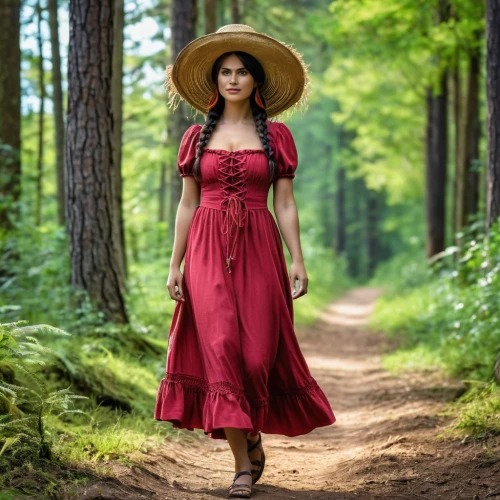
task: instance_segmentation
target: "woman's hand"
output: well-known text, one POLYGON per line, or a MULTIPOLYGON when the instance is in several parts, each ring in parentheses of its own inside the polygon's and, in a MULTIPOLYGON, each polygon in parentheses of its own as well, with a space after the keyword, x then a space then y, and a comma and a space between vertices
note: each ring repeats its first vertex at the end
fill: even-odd
POLYGON ((185 300, 183 292, 182 284, 183 280, 183 275, 179 267, 170 268, 170 272, 167 281, 166 286, 169 292, 170 296, 173 300, 184 302, 185 300))
POLYGON ((290 281, 292 292, 292 298, 296 299, 306 294, 308 286, 308 278, 306 270, 303 262, 293 262, 290 268, 290 281), (299 289, 295 290, 295 284, 296 280, 300 280, 300 284, 299 289))

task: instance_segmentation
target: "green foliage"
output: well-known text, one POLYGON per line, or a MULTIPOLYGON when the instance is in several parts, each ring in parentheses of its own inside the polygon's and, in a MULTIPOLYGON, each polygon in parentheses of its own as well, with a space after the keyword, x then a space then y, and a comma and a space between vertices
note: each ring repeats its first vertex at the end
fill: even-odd
POLYGON ((7 324, 0 324, 0 363, 4 367, 0 381, 0 401, 2 405, 0 416, 0 469, 4 469, 9 464, 35 457, 43 459, 51 458, 51 447, 50 434, 46 429, 45 422, 48 416, 57 412, 58 416, 69 413, 81 412, 72 408, 73 401, 84 397, 72 393, 68 388, 51 391, 37 369, 46 365, 45 359, 51 354, 51 350, 41 345, 37 339, 30 334, 49 329, 53 333, 67 335, 64 331, 45 325, 19 327, 20 322, 7 324), (10 372, 4 368, 11 368, 10 372))
POLYGON ((424 344, 419 344, 409 349, 399 349, 396 351, 383 356, 382 364, 385 369, 395 374, 408 371, 422 371, 429 370, 431 371, 442 368, 442 364, 440 359, 432 348, 424 344))
POLYGON ((498 420, 493 416, 498 414, 498 387, 494 382, 494 366, 500 351, 500 329, 497 311, 500 307, 500 222, 491 228, 489 237, 481 233, 481 224, 475 223, 465 229, 461 235, 460 247, 448 249, 427 265, 422 259, 416 261, 413 256, 399 256, 377 274, 379 284, 384 274, 391 282, 386 293, 377 303, 370 327, 398 336, 401 342, 400 349, 386 357, 385 363, 397 370, 411 367, 420 369, 432 366, 443 368, 450 375, 478 381, 479 385, 460 400, 459 413, 459 426, 468 429, 475 434, 498 429, 498 420), (393 277, 399 273, 400 279, 393 277))

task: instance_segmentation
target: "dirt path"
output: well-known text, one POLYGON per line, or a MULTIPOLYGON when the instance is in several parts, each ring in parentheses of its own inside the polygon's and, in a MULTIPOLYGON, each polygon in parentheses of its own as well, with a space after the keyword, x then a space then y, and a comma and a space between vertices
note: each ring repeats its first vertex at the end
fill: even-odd
MULTIPOLYGON (((461 387, 458 381, 443 380, 435 373, 394 377, 381 368, 380 355, 390 347, 386 337, 368 332, 366 323, 378 294, 376 289, 360 288, 353 291, 327 308, 314 326, 297 330, 300 344, 313 374, 327 395, 337 418, 337 423, 296 438, 263 434, 267 463, 263 476, 254 489, 254 499, 316 499, 327 500, 375 499, 476 500, 487 498, 500 498, 500 438, 491 439, 486 443, 436 439, 450 422, 450 418, 436 415, 461 387)), ((135 466, 113 464, 116 480, 97 484, 82 491, 78 498, 157 498, 172 500, 225 498, 233 473, 232 456, 226 441, 207 439, 201 431, 182 431, 177 439, 167 442, 163 448, 152 453, 130 456, 135 466)))

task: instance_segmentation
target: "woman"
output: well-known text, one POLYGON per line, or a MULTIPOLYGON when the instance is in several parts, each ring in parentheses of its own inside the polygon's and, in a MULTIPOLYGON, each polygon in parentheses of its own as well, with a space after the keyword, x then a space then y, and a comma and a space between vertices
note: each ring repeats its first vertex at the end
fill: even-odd
POLYGON ((172 106, 179 97, 204 114, 204 125, 191 125, 184 134, 178 154, 178 173, 183 179, 183 191, 177 213, 174 244, 167 285, 171 298, 177 301, 169 334, 166 374, 159 388, 154 419, 172 422, 175 428, 202 429, 212 439, 227 439, 235 459, 235 474, 227 497, 249 498, 266 462, 260 432, 296 436, 335 422, 335 417, 325 395, 311 375, 296 338, 293 322, 293 300, 307 294, 308 281, 299 238, 299 224, 292 183, 298 161, 294 139, 285 124, 268 120, 289 108, 304 105, 307 98, 308 74, 301 57, 294 49, 245 25, 228 25, 211 34, 195 39, 180 52, 173 66, 167 67, 166 82, 172 106), (267 205, 268 191, 273 184, 275 215, 293 261, 288 275, 279 229, 267 205), (184 275, 179 269, 184 256, 184 275))

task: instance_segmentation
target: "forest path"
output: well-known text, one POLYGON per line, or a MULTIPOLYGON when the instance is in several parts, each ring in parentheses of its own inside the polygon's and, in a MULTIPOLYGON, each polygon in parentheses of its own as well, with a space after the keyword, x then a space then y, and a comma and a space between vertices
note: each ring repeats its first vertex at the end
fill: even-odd
MULTIPOLYGON (((493 438, 484 443, 436 438, 451 421, 449 417, 437 415, 456 394, 461 382, 444 379, 436 372, 393 376, 381 367, 381 354, 392 347, 387 337, 368 331, 366 324, 380 290, 370 288, 359 288, 351 291, 325 309, 317 322, 309 327, 296 329, 300 344, 312 373, 328 397, 337 419, 333 425, 316 429, 309 434, 293 438, 262 434, 266 455, 266 466, 263 476, 254 487, 253 498, 264 499, 376 500, 380 499, 475 500, 492 497, 489 493, 497 492, 500 500, 500 438, 493 438)), ((153 498, 176 500, 225 498, 234 473, 232 456, 227 442, 208 438, 199 430, 181 432, 161 448, 147 454, 135 454, 130 457, 132 464, 110 463, 117 479, 97 483, 81 491, 77 498, 128 499, 153 498)))

